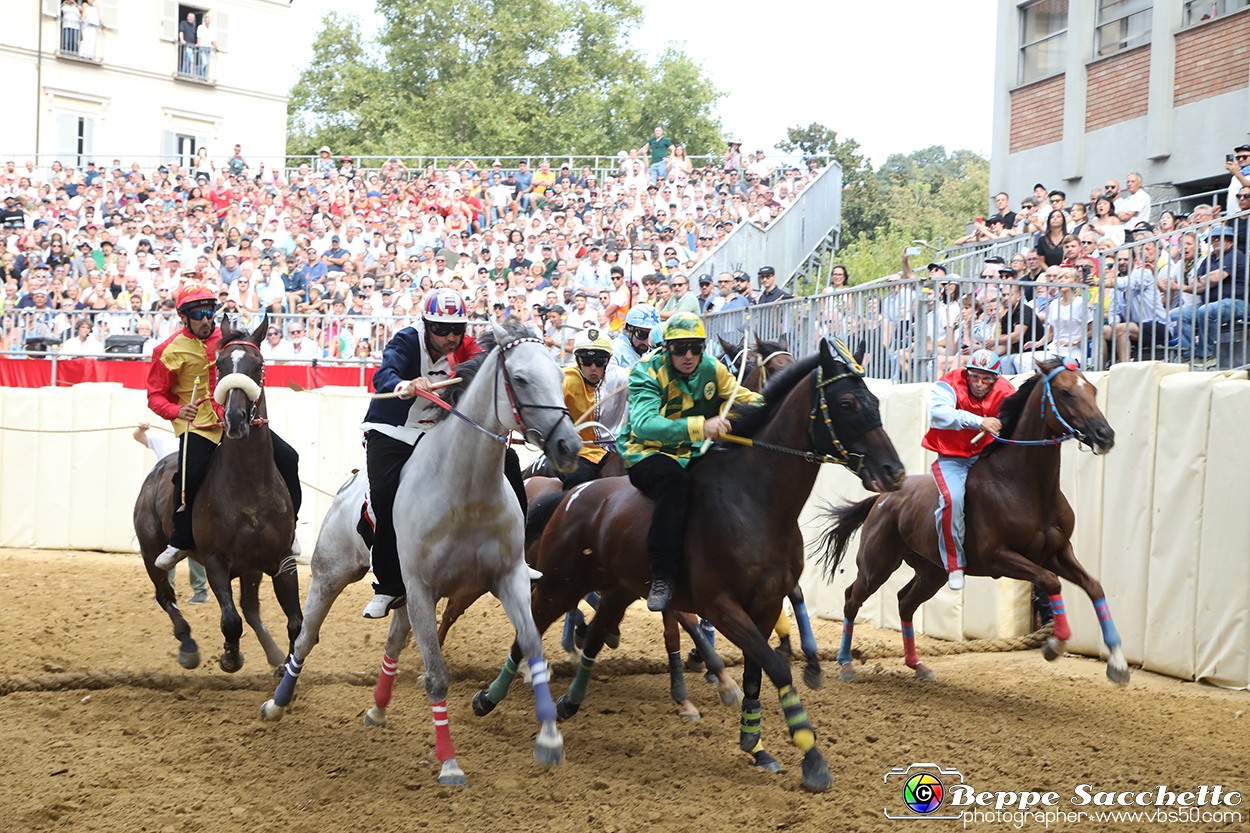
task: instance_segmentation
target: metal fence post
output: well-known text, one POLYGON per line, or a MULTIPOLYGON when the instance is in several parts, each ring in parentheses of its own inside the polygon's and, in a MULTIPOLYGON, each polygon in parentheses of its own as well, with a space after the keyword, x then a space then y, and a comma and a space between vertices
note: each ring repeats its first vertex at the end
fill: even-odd
POLYGON ((53 388, 57 387, 58 377, 58 356, 54 351, 48 355, 51 359, 51 378, 50 383, 53 388))

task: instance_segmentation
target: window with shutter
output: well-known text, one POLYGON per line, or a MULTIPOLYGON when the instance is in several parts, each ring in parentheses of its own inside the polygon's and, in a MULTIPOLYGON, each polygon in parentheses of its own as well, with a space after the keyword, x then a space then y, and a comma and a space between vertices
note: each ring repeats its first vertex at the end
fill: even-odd
POLYGON ((229 14, 225 12, 215 11, 212 14, 212 22, 215 34, 218 50, 221 52, 228 52, 228 42, 229 14))
POLYGON ((177 0, 161 0, 160 7, 160 39, 172 42, 177 42, 178 13, 179 7, 177 0))
POLYGON ((72 165, 77 166, 77 160, 79 145, 79 125, 80 117, 74 114, 58 113, 56 117, 57 125, 57 153, 56 160, 61 161, 63 165, 72 165))
POLYGON ((119 14, 120 0, 102 0, 101 10, 101 20, 104 27, 109 28, 117 28, 119 24, 119 14))
POLYGON ((79 136, 80 140, 78 151, 77 167, 82 168, 91 160, 94 154, 94 119, 90 117, 80 117, 79 122, 79 136))
POLYGON ((47 16, 55 17, 59 17, 59 9, 60 3, 56 0, 43 0, 42 6, 43 14, 47 16))

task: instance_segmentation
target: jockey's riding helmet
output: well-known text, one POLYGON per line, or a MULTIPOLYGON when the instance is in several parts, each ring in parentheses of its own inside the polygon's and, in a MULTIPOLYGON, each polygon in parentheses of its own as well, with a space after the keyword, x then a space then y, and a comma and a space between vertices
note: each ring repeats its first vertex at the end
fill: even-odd
POLYGON ((596 328, 591 328, 582 332, 574 346, 574 356, 580 358, 608 360, 613 354, 612 344, 604 331, 596 328))
POLYGON ((706 339, 706 333, 703 323, 699 317, 687 311, 680 311, 671 316, 668 320, 664 333, 664 341, 699 339, 706 339))
POLYGON ((456 323, 468 323, 468 314, 464 301, 460 294, 453 289, 443 288, 430 294, 423 306, 423 320, 433 322, 456 323))
POLYGON ((195 305, 207 306, 215 306, 217 299, 216 294, 208 287, 202 283, 195 282, 184 285, 179 291, 176 300, 176 308, 180 313, 195 305))
POLYGON ((970 358, 966 369, 980 371, 998 376, 1002 374, 1001 358, 998 354, 987 349, 981 349, 974 352, 970 358))

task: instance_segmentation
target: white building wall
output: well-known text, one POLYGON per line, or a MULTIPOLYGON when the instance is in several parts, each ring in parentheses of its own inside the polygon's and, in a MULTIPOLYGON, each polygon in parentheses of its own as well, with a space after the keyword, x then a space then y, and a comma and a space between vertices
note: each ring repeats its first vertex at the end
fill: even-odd
POLYGON ((101 166, 117 159, 148 164, 172 151, 166 131, 186 134, 207 145, 215 163, 228 157, 237 142, 249 159, 280 159, 285 151, 287 89, 281 82, 282 55, 275 34, 285 31, 290 6, 287 0, 207 0, 189 5, 212 12, 221 50, 212 60, 211 84, 177 79, 176 27, 169 24, 179 7, 175 0, 131 0, 115 5, 105 0, 108 14, 97 52, 103 61, 94 63, 58 56, 59 21, 30 2, 5 4, 5 25, 0 27, 0 72, 5 80, 6 111, 13 116, 0 139, 0 155, 20 161, 39 155, 42 166, 73 151, 64 134, 65 115, 90 120, 88 155, 101 166))

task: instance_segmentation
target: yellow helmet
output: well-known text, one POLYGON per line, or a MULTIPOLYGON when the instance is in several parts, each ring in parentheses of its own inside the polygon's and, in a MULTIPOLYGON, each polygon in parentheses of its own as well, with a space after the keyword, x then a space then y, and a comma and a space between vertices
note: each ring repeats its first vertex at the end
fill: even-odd
POLYGON ((690 312, 680 311, 671 316, 666 322, 663 337, 665 342, 676 340, 697 339, 706 339, 706 333, 703 323, 699 317, 690 312))
POLYGON ((609 358, 613 353, 612 344, 605 331, 595 328, 591 328, 583 331, 574 344, 574 356, 582 355, 589 356, 599 353, 604 354, 609 358))

